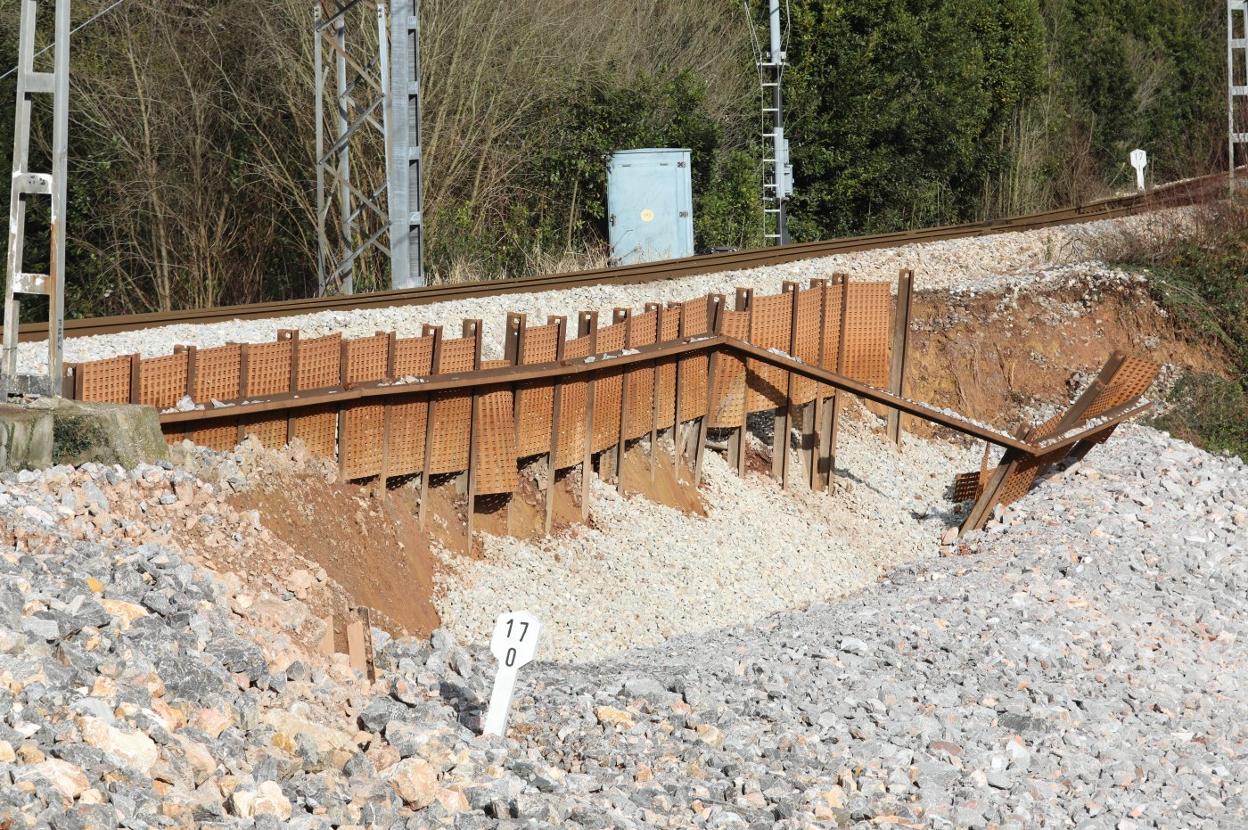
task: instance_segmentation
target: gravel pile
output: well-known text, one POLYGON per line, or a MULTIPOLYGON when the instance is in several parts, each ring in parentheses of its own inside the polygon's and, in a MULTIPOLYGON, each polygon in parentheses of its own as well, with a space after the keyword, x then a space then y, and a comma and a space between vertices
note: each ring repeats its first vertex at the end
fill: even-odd
MULTIPOLYGON (((1084 224, 918 244, 833 256, 779 265, 628 286, 592 286, 555 292, 513 294, 419 306, 330 312, 261 320, 240 320, 207 325, 179 325, 65 341, 66 361, 81 362, 137 352, 147 357, 168 355, 177 344, 193 344, 203 348, 234 342, 271 342, 280 328, 297 328, 308 338, 342 331, 346 337, 370 336, 377 331, 395 331, 402 337, 420 336, 422 324, 441 324, 455 337, 464 318, 482 318, 485 358, 502 358, 502 337, 507 312, 524 312, 536 323, 543 323, 548 315, 564 315, 574 320, 578 311, 597 309, 606 321, 614 307, 642 308, 645 303, 687 300, 717 291, 731 298, 737 286, 752 286, 761 294, 779 293, 785 280, 803 281, 845 271, 855 280, 894 280, 900 268, 915 269, 917 291, 934 290, 970 283, 985 291, 1033 280, 1036 272, 1052 266, 1084 262, 1095 256, 1098 241, 1159 226, 1172 227, 1189 215, 1190 207, 1084 224)), ((21 372, 41 372, 47 357, 43 343, 23 343, 18 349, 21 372)))
POLYGON ((837 471, 831 493, 814 493, 797 484, 785 493, 771 477, 750 473, 742 480, 717 452, 706 453, 702 489, 708 516, 691 516, 639 496, 625 498, 596 478, 593 483, 591 527, 574 527, 564 534, 538 541, 486 536, 482 560, 446 555, 441 594, 435 598, 443 624, 466 642, 487 639, 501 600, 536 613, 552 633, 549 658, 571 661, 597 660, 629 647, 654 644, 674 636, 752 621, 774 612, 837 596, 869 584, 896 566, 938 554, 941 537, 955 508, 946 498, 954 472, 979 468, 981 449, 957 443, 906 438, 901 452, 882 438, 877 417, 858 409, 844 423, 838 443, 837 471))

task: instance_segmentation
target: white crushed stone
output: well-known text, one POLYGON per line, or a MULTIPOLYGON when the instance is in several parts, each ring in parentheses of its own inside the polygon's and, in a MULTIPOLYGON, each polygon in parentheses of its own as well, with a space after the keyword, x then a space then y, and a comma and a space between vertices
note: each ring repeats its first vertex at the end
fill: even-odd
POLYGON ((955 507, 945 497, 954 473, 979 468, 980 448, 907 436, 900 452, 881 437, 878 418, 862 413, 846 420, 840 439, 834 490, 817 494, 796 485, 784 493, 771 478, 751 473, 741 480, 717 453, 706 453, 703 493, 707 517, 690 516, 638 496, 624 498, 595 478, 592 499, 593 528, 577 527, 560 536, 535 542, 486 535, 486 555, 479 561, 448 555, 437 602, 443 625, 467 642, 486 640, 496 614, 510 607, 536 613, 548 629, 546 658, 576 662, 601 659, 631 647, 656 644, 674 636, 753 622, 771 613, 843 595, 870 584, 894 567, 938 554, 940 537, 955 507))
MULTIPOLYGON (((737 286, 751 286, 760 294, 780 293, 784 281, 802 281, 842 271, 859 280, 894 280, 902 267, 915 270, 915 290, 926 291, 961 287, 973 293, 1030 283, 1047 268, 1086 262, 1094 256, 1096 240, 1183 224, 1192 208, 1177 208, 1143 215, 1082 224, 925 243, 837 255, 758 268, 730 271, 634 285, 598 285, 548 292, 507 294, 426 305, 340 311, 255 320, 240 320, 202 325, 179 324, 152 329, 66 340, 65 360, 82 362, 135 353, 148 357, 168 355, 178 343, 207 348, 233 342, 265 342, 274 340, 280 328, 298 328, 306 339, 341 331, 347 337, 368 337, 380 330, 396 332, 400 337, 419 337, 423 324, 444 325, 448 338, 457 336, 463 319, 483 320, 484 359, 501 359, 506 314, 513 311, 527 314, 532 325, 556 314, 573 319, 581 310, 597 310, 604 321, 615 307, 642 308, 646 302, 676 302, 719 292, 731 297, 737 286)), ((46 347, 39 341, 19 346, 19 370, 31 373, 45 371, 46 347)))

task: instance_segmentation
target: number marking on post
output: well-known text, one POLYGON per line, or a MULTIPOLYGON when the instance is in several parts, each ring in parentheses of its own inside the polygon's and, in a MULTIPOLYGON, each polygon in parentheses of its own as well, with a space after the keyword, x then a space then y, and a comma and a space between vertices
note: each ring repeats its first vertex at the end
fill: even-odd
POLYGON ((497 617, 491 641, 491 653, 500 662, 490 698, 483 733, 503 736, 505 732, 516 679, 520 668, 530 662, 534 657, 542 628, 540 621, 532 613, 520 611, 501 614, 497 617))

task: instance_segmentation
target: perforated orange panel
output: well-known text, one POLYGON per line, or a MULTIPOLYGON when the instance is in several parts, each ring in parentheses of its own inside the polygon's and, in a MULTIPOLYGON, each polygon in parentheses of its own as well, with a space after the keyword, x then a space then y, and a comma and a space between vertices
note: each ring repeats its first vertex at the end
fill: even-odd
POLYGON ((347 404, 343 411, 343 432, 340 449, 343 454, 341 465, 344 477, 350 480, 374 476, 380 473, 383 443, 384 417, 384 403, 370 403, 347 404))
MULTIPOLYGON (((518 478, 517 457, 514 439, 514 407, 513 394, 508 386, 486 388, 478 399, 478 420, 474 451, 472 461, 475 472, 475 490, 478 495, 510 493, 515 490, 518 478)), ((508 365, 500 360, 500 365, 508 365)))
MULTIPOLYGON (((588 391, 588 382, 583 379, 562 385, 560 409, 560 424, 556 457, 556 465, 559 469, 579 465, 582 461, 586 436, 585 419, 588 391)), ((568 341, 564 348, 565 359, 573 359, 585 357, 590 354, 592 336, 585 336, 568 341)))
MULTIPOLYGON (((823 291, 823 305, 825 310, 822 334, 822 367, 833 371, 837 371, 840 339, 843 285, 825 283, 823 291)), ((818 384, 819 395, 825 399, 833 395, 835 391, 832 387, 822 384, 818 384)))
POLYGON ((287 418, 283 416, 274 416, 270 414, 259 414, 241 418, 243 436, 254 436, 267 448, 281 448, 287 444, 287 418))
MULTIPOLYGON (((822 338, 823 303, 823 292, 817 289, 807 289, 798 291, 797 304, 797 332, 795 356, 808 364, 818 365, 822 338)), ((813 400, 816 394, 817 383, 796 374, 793 379, 793 393, 794 403, 798 405, 806 404, 813 400)))
MULTIPOLYGON (((609 373, 595 381, 595 397, 592 447, 595 453, 618 444, 621 406, 622 373, 617 371, 609 373)), ((626 335, 626 323, 617 323, 598 330, 597 353, 601 354, 620 350, 624 347, 626 335)))
POLYGON ((325 337, 299 342, 298 391, 324 389, 339 386, 341 379, 340 367, 341 361, 341 334, 336 333, 325 337))
MULTIPOLYGON (((755 345, 768 349, 777 349, 787 353, 789 347, 792 298, 788 293, 770 296, 755 296, 752 303, 749 341, 755 345)), ((747 390, 746 406, 749 413, 783 407, 786 398, 788 373, 777 367, 773 367, 756 360, 749 360, 747 364, 747 390)))
POLYGON ((396 378, 428 376, 431 372, 431 364, 433 341, 434 337, 422 337, 400 339, 396 341, 395 368, 396 378))
POLYGON ((1082 418, 1081 423, 1092 420, 1117 407, 1139 398, 1149 389, 1161 368, 1153 362, 1132 356, 1124 360, 1110 381, 1089 407, 1082 418))
MULTIPOLYGON (((675 399, 675 389, 677 373, 677 361, 674 357, 656 362, 658 378, 657 386, 658 394, 655 405, 657 428, 662 429, 670 428, 674 421, 675 399)), ((669 342, 679 338, 681 309, 678 305, 664 310, 661 320, 660 342, 669 342)))
POLYGON ((889 283, 850 283, 846 321, 846 338, 845 375, 855 380, 881 388, 887 385, 889 366, 888 359, 890 335, 889 322, 892 301, 889 283))
MULTIPOLYGON (((549 452, 551 420, 553 401, 553 381, 544 380, 519 384, 517 410, 519 418, 519 438, 518 455, 524 457, 549 452)), ((523 365, 530 365, 553 362, 557 356, 559 329, 558 324, 527 328, 524 333, 523 346, 519 361, 523 365)))
MULTIPOLYGON (((463 471, 467 468, 471 433, 471 393, 442 392, 434 394, 430 420, 432 438, 428 472, 435 474, 463 471)), ((458 374, 472 371, 476 364, 477 343, 474 337, 443 341, 438 374, 458 374)))
POLYGON ((212 450, 223 452, 228 452, 238 445, 238 427, 233 419, 224 419, 213 426, 193 431, 189 435, 190 440, 194 443, 212 450))
POLYGON ((241 369, 241 345, 233 344, 224 346, 197 351, 195 366, 195 392, 193 397, 196 403, 209 403, 214 400, 224 402, 236 401, 239 397, 241 369))
POLYGON ((78 387, 78 399, 93 402, 118 403, 128 403, 130 398, 131 370, 131 361, 129 355, 76 365, 76 383, 78 387))
POLYGON ((290 363, 293 350, 292 340, 286 340, 269 343, 248 345, 246 390, 248 398, 266 397, 290 392, 290 363))
POLYGON ((173 408, 186 394, 188 353, 184 351, 167 356, 142 360, 140 366, 140 403, 162 410, 173 408))
MULTIPOLYGON (((626 439, 634 439, 651 432, 654 413, 654 365, 652 361, 640 364, 635 364, 627 370, 628 380, 628 422, 624 425, 626 439)), ((628 322, 627 347, 636 348, 653 344, 657 338, 657 313, 653 310, 630 318, 628 322)))
POLYGON ((389 344, 389 339, 385 334, 369 337, 346 340, 347 363, 346 378, 348 385, 382 380, 387 377, 389 344))
MULTIPOLYGON (((680 358, 680 420, 683 422, 701 417, 706 413, 706 397, 707 392, 708 358, 703 356, 680 358)), ((708 334, 707 315, 709 296, 681 303, 681 316, 685 336, 691 337, 708 334)))
POLYGON ((329 458, 337 458, 337 408, 332 405, 328 405, 300 410, 303 414, 295 418, 293 424, 293 437, 299 439, 303 442, 309 453, 329 458))
MULTIPOLYGON (((711 420, 711 426, 738 428, 744 423, 745 381, 745 365, 743 360, 722 354, 716 364, 717 368, 714 386, 718 401, 718 406, 711 420)), ((722 321, 722 331, 725 336, 744 340, 748 339, 749 317, 748 312, 722 310, 720 314, 722 321)))
POLYGON ((392 406, 391 419, 390 451, 387 460, 387 473, 392 476, 410 475, 421 471, 423 466, 425 428, 428 410, 427 397, 407 398, 404 403, 397 403, 392 406))

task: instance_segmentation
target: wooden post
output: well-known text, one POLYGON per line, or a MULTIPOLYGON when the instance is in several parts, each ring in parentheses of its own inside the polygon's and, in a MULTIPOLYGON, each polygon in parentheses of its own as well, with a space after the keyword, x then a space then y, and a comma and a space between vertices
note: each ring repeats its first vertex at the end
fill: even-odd
MULTIPOLYGON (((582 522, 588 521, 591 490, 591 479, 593 475, 593 433, 595 390, 595 379, 598 373, 590 373, 587 378, 585 422, 585 440, 582 460, 581 509, 582 522)), ((579 336, 591 336, 590 354, 597 354, 597 335, 598 315, 597 311, 584 311, 579 314, 578 327, 579 336)))
MULTIPOLYGON (((427 395, 425 433, 418 510, 418 525, 425 528, 430 490, 432 439, 435 404, 434 395, 427 395)), ((422 337, 433 337, 430 374, 435 375, 441 372, 441 346, 443 331, 441 326, 431 326, 426 324, 422 328, 422 337)))
MULTIPOLYGON (((291 343, 290 372, 289 382, 287 391, 292 394, 298 391, 299 368, 300 334, 298 330, 284 329, 278 331, 278 340, 288 339, 291 343)), ((287 445, 295 438, 295 418, 291 413, 287 418, 287 445)))
MULTIPOLYGON (((781 416, 777 418, 773 432, 780 433, 773 436, 773 475, 776 470, 774 454, 778 452, 780 456, 779 475, 783 490, 789 487, 790 472, 789 445, 794 413, 793 395, 794 391, 794 376, 792 372, 787 372, 785 405, 781 416)), ((790 329, 788 347, 789 355, 796 358, 798 330, 799 286, 795 283, 785 281, 783 290, 791 295, 790 329)))
MULTIPOLYGON (((808 405, 803 425, 803 444, 806 448, 805 456, 807 483, 811 491, 819 491, 821 483, 819 465, 821 456, 819 446, 821 433, 820 429, 824 416, 824 399, 818 383, 816 384, 814 400, 808 405)), ((826 369, 826 356, 824 352, 824 333, 828 324, 827 295, 827 281, 823 279, 812 279, 810 288, 818 290, 819 302, 819 345, 817 365, 826 369)))
MULTIPOLYGON (((652 376, 652 386, 650 442, 649 455, 650 481, 655 482, 655 462, 657 449, 658 427, 658 405, 660 390, 660 366, 657 360, 654 365, 652 376)), ((662 338, 664 307, 659 304, 649 303, 645 305, 647 312, 654 310, 655 314, 655 342, 659 342, 662 338)))
MULTIPOLYGON (((902 270, 899 275, 897 297, 894 320, 888 392, 897 396, 903 396, 908 351, 913 292, 913 270, 902 270)), ((887 435, 889 440, 895 444, 900 445, 901 439, 902 413, 895 409, 890 409, 887 416, 887 435)))
POLYGON ((138 352, 130 355, 129 361, 130 367, 130 376, 128 402, 131 404, 141 404, 141 368, 142 356, 138 352))
MULTIPOLYGON (((684 456, 684 438, 681 420, 682 399, 681 388, 683 380, 682 360, 678 357, 675 361, 674 386, 674 404, 672 433, 673 447, 673 469, 675 477, 679 480, 682 467, 682 460, 684 456)), ((677 337, 682 339, 687 336, 687 322, 683 313, 683 307, 677 303, 669 303, 668 307, 669 311, 674 309, 680 314, 677 337)))
MULTIPOLYGON (((844 402, 844 392, 836 390, 830 414, 830 422, 828 430, 828 444, 826 482, 830 487, 831 477, 835 468, 839 422, 844 402)), ((838 331, 839 337, 836 366, 837 373, 843 375, 846 362, 847 340, 847 329, 846 324, 850 283, 848 275, 842 275, 841 305, 839 310, 840 322, 838 331)))
MULTIPOLYGON (((745 360, 743 409, 741 423, 735 434, 729 441, 729 456, 735 463, 738 475, 744 477, 746 469, 746 463, 748 443, 747 433, 748 429, 749 365, 745 360)), ((736 311, 743 311, 750 315, 746 329, 748 334, 752 320, 752 307, 753 289, 739 287, 736 291, 736 311)))
MULTIPOLYGON (((693 465, 695 490, 700 484, 703 460, 709 427, 718 410, 719 396, 716 381, 717 365, 719 357, 718 352, 713 350, 708 359, 708 370, 706 408, 698 423, 693 465)), ((722 334, 722 317, 720 313, 725 301, 723 295, 711 295, 708 299, 708 312, 707 316, 708 332, 722 334)))
MULTIPOLYGON (((624 495, 624 477, 623 470, 627 445, 627 439, 625 435, 625 426, 630 415, 629 408, 629 397, 630 389, 628 369, 622 369, 621 374, 621 405, 620 409, 618 439, 614 453, 614 472, 617 490, 620 494, 624 495)), ((631 309, 621 308, 615 308, 613 322, 622 323, 626 324, 625 335, 625 346, 629 347, 630 339, 629 322, 631 318, 631 309)))
MULTIPOLYGON (((393 419, 393 407, 391 397, 386 397, 383 401, 382 416, 383 420, 380 468, 378 473, 379 495, 384 502, 388 495, 387 487, 389 475, 389 455, 391 451, 393 419)), ((396 361, 397 337, 394 331, 384 333, 387 337, 387 351, 385 377, 386 381, 392 383, 396 380, 396 361)), ((378 335, 384 334, 379 331, 378 335)))
MULTIPOLYGON (((556 380, 553 385, 550 442, 548 457, 548 472, 545 484, 544 513, 544 534, 549 536, 552 530, 558 463, 559 432, 561 428, 560 415, 562 392, 562 385, 556 380)), ((556 361, 563 361, 565 352, 566 317, 549 317, 547 323, 557 326, 556 361)))
MULTIPOLYGON (((473 387, 471 397, 467 472, 466 470, 467 533, 470 554, 473 546, 476 491, 476 454, 475 450, 480 422, 480 398, 477 387, 473 387)), ((474 337, 474 358, 472 371, 479 371, 481 367, 482 325, 480 320, 464 320, 463 325, 463 337, 474 337)))
MULTIPOLYGON (((345 481, 346 465, 346 451, 345 406, 340 403, 337 408, 338 469, 340 480, 345 481)), ((340 369, 339 386, 342 390, 348 387, 348 365, 349 359, 348 342, 344 337, 340 342, 340 369)))

